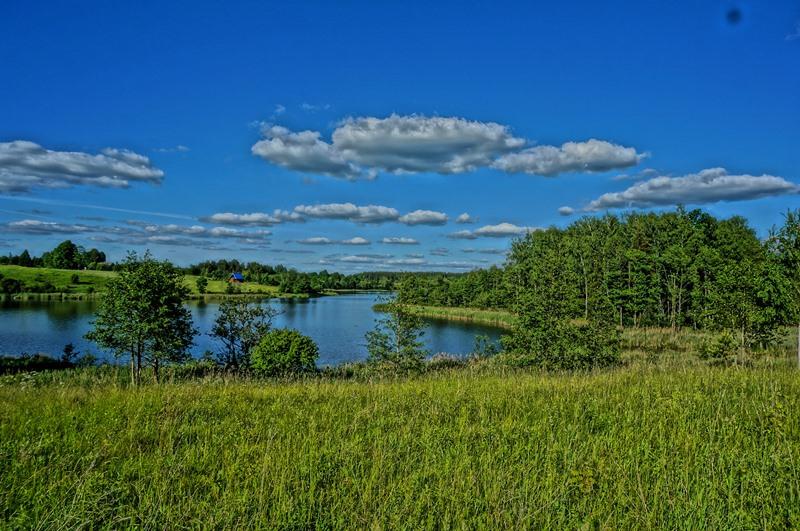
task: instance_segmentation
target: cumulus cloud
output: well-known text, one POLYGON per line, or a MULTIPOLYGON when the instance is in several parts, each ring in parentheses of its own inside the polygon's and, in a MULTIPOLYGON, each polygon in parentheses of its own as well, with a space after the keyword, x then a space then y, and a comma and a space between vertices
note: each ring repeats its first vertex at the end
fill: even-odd
POLYGON ((275 209, 272 214, 259 212, 238 214, 227 212, 214 214, 200 219, 205 222, 226 225, 255 226, 272 226, 284 222, 301 222, 305 221, 302 215, 296 212, 275 209))
POLYGON ((407 237, 384 237, 381 241, 382 243, 387 244, 411 245, 415 245, 419 244, 419 241, 415 239, 407 237))
POLYGON ((503 237, 514 236, 537 230, 535 227, 518 226, 513 224, 504 222, 496 225, 487 225, 475 230, 474 232, 477 236, 498 237, 503 237))
POLYGON ((430 251, 430 254, 436 256, 445 256, 449 255, 450 250, 444 247, 438 247, 440 248, 435 248, 430 251))
POLYGON ((254 144, 251 149, 252 153, 274 164, 297 171, 350 179, 358 178, 362 173, 354 164, 345 159, 339 151, 330 144, 323 141, 319 132, 309 131, 293 132, 282 126, 267 126, 262 129, 263 139, 254 144))
POLYGON ((446 224, 448 220, 448 216, 441 212, 426 210, 416 210, 398 218, 398 221, 407 225, 442 225, 446 224))
POLYGON ((332 203, 330 204, 306 205, 300 205, 294 208, 294 212, 311 218, 334 219, 340 219, 352 221, 360 223, 379 223, 397 220, 400 216, 399 212, 393 208, 383 206, 375 205, 358 206, 352 203, 332 203))
POLYGON ((569 206, 563 206, 558 208, 558 213, 562 216, 569 216, 573 214, 575 209, 569 206))
POLYGON ((509 173, 523 173, 546 176, 553 176, 568 172, 601 172, 633 166, 637 164, 646 155, 638 153, 634 148, 626 147, 601 140, 591 139, 584 142, 565 142, 561 147, 549 146, 534 146, 518 152, 507 154, 501 157, 494 163, 494 167, 509 173))
POLYGON ((466 224, 475 223, 478 219, 474 218, 467 213, 466 212, 461 214, 456 218, 455 222, 459 224, 466 224))
POLYGON ((428 172, 444 174, 461 173, 488 165, 499 155, 523 146, 525 141, 512 135, 507 127, 496 123, 472 121, 455 117, 401 116, 394 114, 386 118, 364 117, 347 119, 336 128, 332 135, 332 143, 347 159, 361 165, 393 173, 407 173, 428 172))
POLYGON ((111 148, 106 148, 98 154, 50 150, 30 141, 18 140, 10 142, 0 143, 0 192, 26 193, 36 188, 64 188, 79 185, 86 185, 110 188, 126 188, 133 181, 157 184, 161 182, 164 175, 163 171, 153 166, 149 158, 131 151, 111 148))
POLYGON ((560 146, 542 146, 526 147, 527 141, 512 134, 509 127, 498 123, 474 121, 459 117, 429 117, 421 115, 392 115, 384 118, 370 117, 351 117, 340 122, 333 131, 329 143, 316 131, 292 131, 284 127, 267 124, 262 127, 263 138, 252 147, 253 153, 273 163, 296 171, 321 174, 350 179, 375 177, 380 172, 399 174, 418 173, 458 174, 485 167, 492 167, 511 173, 524 173, 551 176, 566 172, 600 172, 637 165, 644 155, 631 148, 596 139, 580 142, 567 142, 560 146))
POLYGON ((589 203, 584 210, 589 211, 599 211, 609 209, 632 207, 646 207, 682 204, 705 204, 723 201, 741 201, 796 193, 800 192, 799 186, 780 177, 769 175, 731 175, 723 168, 710 168, 696 173, 678 177, 659 176, 636 184, 621 192, 606 193, 589 203))
POLYGON ((505 222, 495 225, 487 225, 472 231, 464 230, 449 234, 448 237, 454 239, 460 239, 473 240, 482 237, 491 237, 496 238, 516 236, 539 229, 532 227, 519 226, 505 222))

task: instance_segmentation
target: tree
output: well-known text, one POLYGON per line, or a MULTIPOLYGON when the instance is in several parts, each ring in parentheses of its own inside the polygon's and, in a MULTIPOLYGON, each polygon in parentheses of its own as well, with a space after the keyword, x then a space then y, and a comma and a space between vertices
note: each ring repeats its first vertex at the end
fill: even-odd
POLYGON ((251 351, 251 357, 252 368, 258 372, 267 376, 272 376, 310 372, 316 368, 316 361, 319 355, 318 347, 311 338, 291 329, 275 329, 264 334, 259 342, 251 351))
POLYGON ((24 267, 33 267, 33 261, 27 249, 18 256, 17 264, 24 267))
POLYGON ((515 242, 512 251, 513 266, 510 273, 519 288, 514 307, 516 321, 510 334, 503 337, 502 342, 514 365, 534 365, 549 369, 579 369, 611 365, 619 360, 619 334, 613 324, 613 308, 606 304, 590 305, 588 313, 583 303, 576 258, 570 251, 569 244, 564 234, 555 228, 529 234, 525 239, 515 242), (579 321, 575 320, 577 315, 583 318, 579 321))
POLYGON ((798 346, 797 351, 798 365, 800 365, 800 210, 796 210, 785 213, 783 226, 779 229, 773 229, 768 241, 769 247, 775 260, 781 264, 783 271, 792 287, 793 295, 793 302, 787 313, 798 323, 798 346))
POLYGON ((45 267, 60 269, 80 269, 82 266, 82 252, 80 248, 70 240, 66 240, 55 247, 52 251, 45 253, 42 257, 45 267))
POLYGON ((134 253, 129 254, 117 276, 109 281, 92 324, 93 328, 86 337, 102 347, 110 349, 118 357, 126 355, 130 356, 131 380, 134 385, 140 384, 142 367, 149 364, 152 368, 157 382, 159 379, 159 367, 166 362, 181 362, 188 358, 188 351, 197 332, 192 325, 191 312, 182 304, 189 292, 183 281, 183 275, 167 262, 155 261, 148 252, 141 259, 134 253))
POLYGON ((367 348, 369 355, 369 361, 376 363, 386 363, 402 370, 416 370, 420 369, 428 353, 424 348, 424 344, 420 339, 424 333, 424 324, 421 318, 411 313, 401 305, 395 302, 385 304, 386 312, 386 317, 377 319, 375 329, 366 333, 367 348))
POLYGON ((273 319, 279 312, 270 306, 244 299, 224 300, 220 305, 210 334, 222 343, 222 349, 218 355, 219 362, 225 367, 234 369, 250 367, 250 351, 271 328, 273 319))
POLYGON ((205 294, 207 290, 208 283, 208 279, 204 276, 201 276, 197 278, 196 282, 196 286, 200 294, 205 294))

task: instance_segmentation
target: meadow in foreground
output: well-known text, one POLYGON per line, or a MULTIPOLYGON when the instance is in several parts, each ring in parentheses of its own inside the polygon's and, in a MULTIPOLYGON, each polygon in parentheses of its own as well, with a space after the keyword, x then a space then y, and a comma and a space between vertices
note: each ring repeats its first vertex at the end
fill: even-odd
POLYGON ((623 368, 570 375, 512 371, 485 362, 408 379, 350 381, 326 377, 292 381, 251 381, 217 377, 136 388, 126 387, 126 373, 99 369, 5 377, 0 386, 0 521, 8 528, 190 528, 540 528, 777 528, 800 526, 800 373, 782 359, 749 367, 712 367, 699 363, 671 366, 634 362, 623 368))

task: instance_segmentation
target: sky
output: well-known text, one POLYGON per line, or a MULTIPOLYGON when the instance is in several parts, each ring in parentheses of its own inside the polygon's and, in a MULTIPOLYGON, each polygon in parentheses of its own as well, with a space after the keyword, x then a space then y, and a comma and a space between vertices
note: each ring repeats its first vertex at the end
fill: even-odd
POLYGON ((800 2, 659 1, 620 2, 213 2, 197 0, 190 2, 7 2, 0 23, 0 253, 43 252, 65 239, 105 250, 112 260, 142 249, 182 265, 218 257, 287 265, 302 270, 465 270, 501 263, 514 237, 550 225, 563 227, 582 216, 669 209, 680 203, 722 217, 743 214, 762 237, 800 202, 800 2))

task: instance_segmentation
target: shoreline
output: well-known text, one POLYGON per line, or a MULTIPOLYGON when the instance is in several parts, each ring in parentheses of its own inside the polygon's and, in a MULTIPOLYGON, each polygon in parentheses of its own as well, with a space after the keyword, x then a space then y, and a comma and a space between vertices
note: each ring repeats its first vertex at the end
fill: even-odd
MULTIPOLYGON (((500 329, 507 330, 511 328, 513 324, 514 315, 510 312, 502 310, 492 310, 462 307, 449 307, 403 304, 402 307, 408 310, 414 315, 428 319, 437 320, 462 322, 493 327, 500 329)), ((386 304, 377 304, 373 306, 374 311, 385 312, 386 304)))

